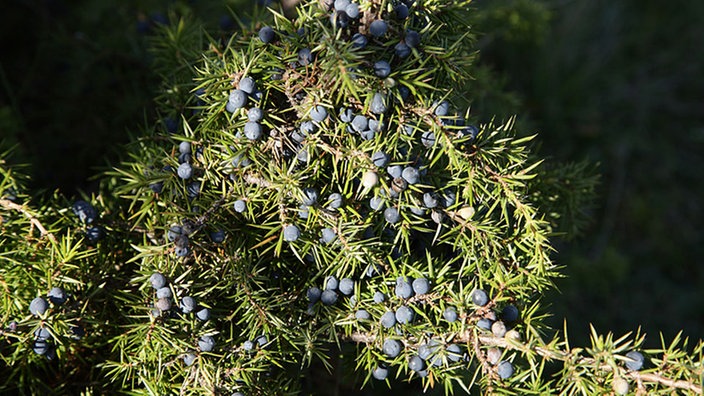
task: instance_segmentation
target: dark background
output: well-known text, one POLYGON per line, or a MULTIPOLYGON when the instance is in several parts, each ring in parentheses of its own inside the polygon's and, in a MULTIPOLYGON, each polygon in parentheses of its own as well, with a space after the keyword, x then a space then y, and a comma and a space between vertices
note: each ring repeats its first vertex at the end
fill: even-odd
MULTIPOLYGON (((554 1, 494 0, 476 2, 475 24, 481 52, 472 85, 472 113, 478 118, 506 118, 517 113, 520 128, 528 133, 539 132, 540 154, 554 161, 590 161, 598 164, 601 177, 598 200, 589 212, 590 224, 576 240, 557 240, 555 260, 566 267, 567 278, 556 281, 559 289, 544 298, 551 303, 552 325, 560 329, 566 317, 573 345, 587 346, 590 322, 601 332, 613 331, 618 335, 641 328, 649 346, 659 346, 659 331, 669 340, 680 331, 698 341, 704 330, 702 203, 704 188, 704 2, 623 0, 618 2, 593 0, 554 1)), ((9 0, 0 19, 0 139, 19 143, 17 159, 32 164, 33 189, 49 191, 57 189, 70 196, 94 188, 90 179, 103 167, 120 157, 119 147, 128 140, 128 131, 135 132, 154 119, 152 100, 159 82, 150 70, 148 39, 156 23, 168 21, 168 9, 190 9, 215 31, 231 28, 227 6, 242 7, 236 2, 204 2, 9 0)))

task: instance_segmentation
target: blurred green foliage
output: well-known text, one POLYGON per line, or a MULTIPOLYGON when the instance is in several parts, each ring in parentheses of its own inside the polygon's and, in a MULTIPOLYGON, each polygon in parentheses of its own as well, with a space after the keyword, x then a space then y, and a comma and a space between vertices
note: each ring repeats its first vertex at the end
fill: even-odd
MULTIPOLYGON (((613 330, 618 334, 637 329, 640 324, 649 336, 645 344, 656 344, 660 330, 670 339, 682 328, 687 336, 697 339, 704 333, 704 303, 700 291, 704 276, 699 260, 704 252, 701 228, 704 218, 701 198, 704 194, 703 154, 704 142, 704 74, 704 54, 699 50, 704 44, 704 28, 699 21, 704 13, 704 2, 668 1, 548 1, 504 0, 479 2, 477 30, 487 33, 479 43, 481 67, 492 72, 513 95, 503 102, 509 109, 519 101, 519 120, 540 133, 543 154, 563 160, 587 159, 601 165, 602 181, 598 206, 592 213, 593 223, 578 241, 558 245, 559 255, 557 261, 565 265, 567 278, 557 282, 562 293, 549 297, 554 304, 554 325, 559 327, 565 316, 577 343, 587 339, 590 322, 600 331, 613 330)), ((477 103, 477 112, 490 114, 503 103, 497 100, 477 103)), ((490 94, 495 99, 503 94, 490 94)))

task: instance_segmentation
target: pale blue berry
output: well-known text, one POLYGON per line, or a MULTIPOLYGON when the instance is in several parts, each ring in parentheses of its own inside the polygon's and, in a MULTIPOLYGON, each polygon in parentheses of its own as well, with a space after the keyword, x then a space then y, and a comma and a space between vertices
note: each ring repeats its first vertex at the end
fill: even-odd
POLYGON ((404 168, 402 172, 401 177, 405 180, 410 184, 414 184, 418 183, 420 179, 420 175, 419 170, 415 168, 416 167, 408 166, 404 168))
POLYGON ((374 72, 376 76, 381 78, 385 78, 389 76, 391 72, 391 67, 389 63, 386 61, 382 60, 374 63, 374 72))
POLYGON ((393 358, 397 357, 400 353, 402 349, 401 343, 396 340, 388 339, 383 342, 382 350, 388 357, 393 358))
POLYGON ((340 280, 339 285, 338 287, 340 292, 344 295, 348 296, 354 293, 354 289, 355 285, 353 280, 349 278, 344 278, 340 280))
POLYGON ((375 20, 370 24, 369 29, 370 34, 371 34, 376 37, 380 37, 384 35, 387 31, 388 27, 385 21, 383 20, 375 20))
POLYGON ((385 380, 388 376, 388 372, 389 374, 388 368, 382 366, 378 366, 373 370, 372 375, 374 379, 382 381, 385 380))
POLYGON ((337 293, 333 290, 325 289, 321 294, 321 301, 323 304, 328 306, 333 305, 337 302, 338 298, 338 297, 337 293))
POLYGON ((293 242, 297 240, 300 236, 300 231, 298 227, 294 225, 288 225, 284 227, 283 232, 283 236, 285 241, 289 242, 293 242))
POLYGON ((247 101, 248 96, 246 92, 240 89, 234 89, 229 95, 228 102, 234 110, 244 107, 247 101))
POLYGON ((249 109, 247 113, 248 121, 253 122, 258 122, 262 120, 263 116, 263 112, 261 108, 257 107, 254 107, 249 109))
POLYGON ((215 345, 215 341, 212 336, 206 335, 202 336, 198 342, 199 348, 202 352, 208 352, 212 351, 215 345))
POLYGON ((328 113, 325 107, 321 106, 322 105, 317 105, 311 110, 310 115, 311 119, 314 121, 318 122, 322 122, 328 117, 328 113))
POLYGON ((210 317, 210 310, 207 308, 202 308, 202 309, 197 312, 196 311, 196 316, 199 320, 203 321, 207 321, 210 317))
POLYGON ((190 178, 193 174, 193 170, 190 164, 188 163, 183 163, 177 168, 177 173, 180 178, 185 180, 190 178))
POLYGON ((37 297, 30 302, 29 309, 31 314, 37 316, 43 315, 46 311, 48 309, 48 305, 47 301, 43 298, 39 297, 37 297))
POLYGON ((394 312, 390 311, 386 311, 381 317, 380 320, 380 324, 385 328, 389 328, 393 327, 396 323, 396 317, 394 312))
POLYGON ((267 44, 273 41, 275 34, 274 30, 270 27, 266 26, 261 28, 258 34, 258 35, 260 39, 263 43, 267 44))
POLYGON ((239 199, 235 201, 233 205, 234 206, 234 210, 239 213, 243 213, 246 209, 246 203, 244 200, 240 199, 239 199))
POLYGON ((189 296, 184 296, 181 300, 179 306, 182 312, 186 314, 191 313, 196 307, 196 302, 194 298, 189 296))
POLYGON ((511 377, 514 373, 514 369, 511 363, 507 361, 501 361, 497 366, 497 373, 501 379, 507 379, 511 377))
POLYGON ((425 367, 425 363, 419 356, 415 355, 409 359, 408 365, 409 369, 413 371, 418 372, 424 369, 425 367))
POLYGON ((244 77, 239 81, 238 88, 242 91, 246 93, 251 95, 252 94, 256 91, 256 84, 254 80, 250 77, 244 77))
POLYGON ((414 318, 414 311, 406 305, 403 305, 396 310, 395 315, 396 321, 401 324, 407 324, 412 322, 414 318))
POLYGON ((428 293, 430 288, 430 284, 428 280, 425 278, 417 278, 412 282, 413 289, 416 295, 423 295, 428 293))
POLYGON ((458 319, 458 315, 454 307, 448 307, 443 311, 443 316, 445 320, 451 323, 455 322, 458 319))

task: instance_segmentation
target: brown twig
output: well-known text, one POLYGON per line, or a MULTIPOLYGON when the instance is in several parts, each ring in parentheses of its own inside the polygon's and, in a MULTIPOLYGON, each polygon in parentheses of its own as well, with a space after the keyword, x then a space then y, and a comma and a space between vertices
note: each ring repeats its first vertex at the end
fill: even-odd
POLYGON ((52 242, 56 243, 57 241, 53 234, 46 230, 46 229, 36 217, 27 209, 23 206, 6 199, 0 199, 0 206, 7 210, 15 210, 20 212, 23 214, 30 220, 31 224, 39 230, 42 236, 47 236, 52 242))

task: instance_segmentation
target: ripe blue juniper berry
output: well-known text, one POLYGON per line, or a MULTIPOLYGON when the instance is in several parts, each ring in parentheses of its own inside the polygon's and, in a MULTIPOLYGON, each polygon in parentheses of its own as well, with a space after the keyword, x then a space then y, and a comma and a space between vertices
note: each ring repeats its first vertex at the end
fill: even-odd
POLYGON ((392 339, 388 339, 383 342, 382 350, 384 354, 391 358, 394 358, 399 355, 402 349, 402 345, 399 341, 392 339))

